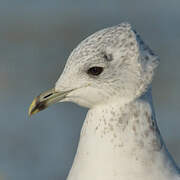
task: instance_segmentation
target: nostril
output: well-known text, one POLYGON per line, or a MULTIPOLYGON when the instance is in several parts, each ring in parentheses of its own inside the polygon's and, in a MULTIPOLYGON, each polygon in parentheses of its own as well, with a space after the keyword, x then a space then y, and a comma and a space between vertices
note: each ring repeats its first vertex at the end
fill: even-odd
POLYGON ((43 97, 45 99, 52 95, 54 93, 51 93, 43 97))

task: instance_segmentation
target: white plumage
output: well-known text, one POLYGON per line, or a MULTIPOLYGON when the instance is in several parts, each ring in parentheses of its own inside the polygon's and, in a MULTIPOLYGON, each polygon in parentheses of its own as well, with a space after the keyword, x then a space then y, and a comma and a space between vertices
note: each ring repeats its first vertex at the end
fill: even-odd
POLYGON ((155 70, 159 63, 158 58, 141 39, 128 23, 123 23, 119 25, 101 30, 92 35, 80 43, 77 48, 73 50, 68 60, 63 73, 57 82, 55 88, 56 91, 68 91, 73 89, 66 97, 63 101, 72 101, 82 106, 88 107, 89 109, 81 131, 80 139, 78 149, 71 170, 67 179, 70 180, 161 180, 171 180, 180 179, 178 168, 168 152, 163 141, 157 126, 151 95, 151 84, 155 70), (95 74, 88 73, 89 69, 95 67, 95 72, 100 67, 102 72, 95 74))

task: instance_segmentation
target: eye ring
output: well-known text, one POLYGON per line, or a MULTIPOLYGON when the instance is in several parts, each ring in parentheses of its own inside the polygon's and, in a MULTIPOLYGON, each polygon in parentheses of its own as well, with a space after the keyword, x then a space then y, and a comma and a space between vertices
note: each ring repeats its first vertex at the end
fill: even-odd
POLYGON ((87 74, 91 75, 96 76, 100 75, 103 71, 105 69, 102 67, 95 66, 90 68, 89 68, 87 72, 87 74))

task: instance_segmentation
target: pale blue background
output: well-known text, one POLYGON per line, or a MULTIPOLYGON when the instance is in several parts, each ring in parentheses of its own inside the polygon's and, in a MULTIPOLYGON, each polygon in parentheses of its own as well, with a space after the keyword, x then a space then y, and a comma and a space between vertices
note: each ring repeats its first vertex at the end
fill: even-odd
POLYGON ((54 106, 36 115, 29 119, 27 115, 28 107, 34 97, 43 91, 53 87, 65 64, 67 58, 72 49, 83 39, 92 33, 105 27, 115 25, 123 21, 127 21, 131 22, 144 39, 156 52, 160 57, 161 61, 161 65, 155 79, 153 91, 158 123, 169 148, 179 165, 180 163, 180 102, 180 70, 180 1, 178 0, 113 0, 91 0, 87 1, 83 0, 71 0, 67 1, 55 0, 0 0, 0 116, 0 177, 4 180, 64 180, 70 168, 75 153, 80 130, 85 114, 87 110, 70 103, 61 104, 54 106))

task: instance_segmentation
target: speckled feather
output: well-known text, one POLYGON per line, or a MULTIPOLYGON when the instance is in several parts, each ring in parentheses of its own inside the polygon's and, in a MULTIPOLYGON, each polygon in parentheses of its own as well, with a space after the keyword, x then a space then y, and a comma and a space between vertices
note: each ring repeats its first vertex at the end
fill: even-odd
POLYGON ((176 180, 180 179, 177 166, 167 150, 160 134, 155 118, 155 113, 153 107, 151 93, 151 83, 156 69, 159 63, 158 57, 153 52, 142 40, 138 33, 127 23, 123 23, 116 26, 104 29, 97 32, 90 36, 79 44, 72 52, 69 57, 63 72, 56 84, 55 89, 58 91, 65 91, 74 89, 63 101, 71 101, 89 108, 87 116, 82 127, 78 149, 71 170, 67 179, 72 180, 143 180, 176 180), (95 66, 103 67, 103 72, 98 76, 92 76, 87 73, 88 69, 95 66), (104 57, 111 57, 109 60, 104 57))

